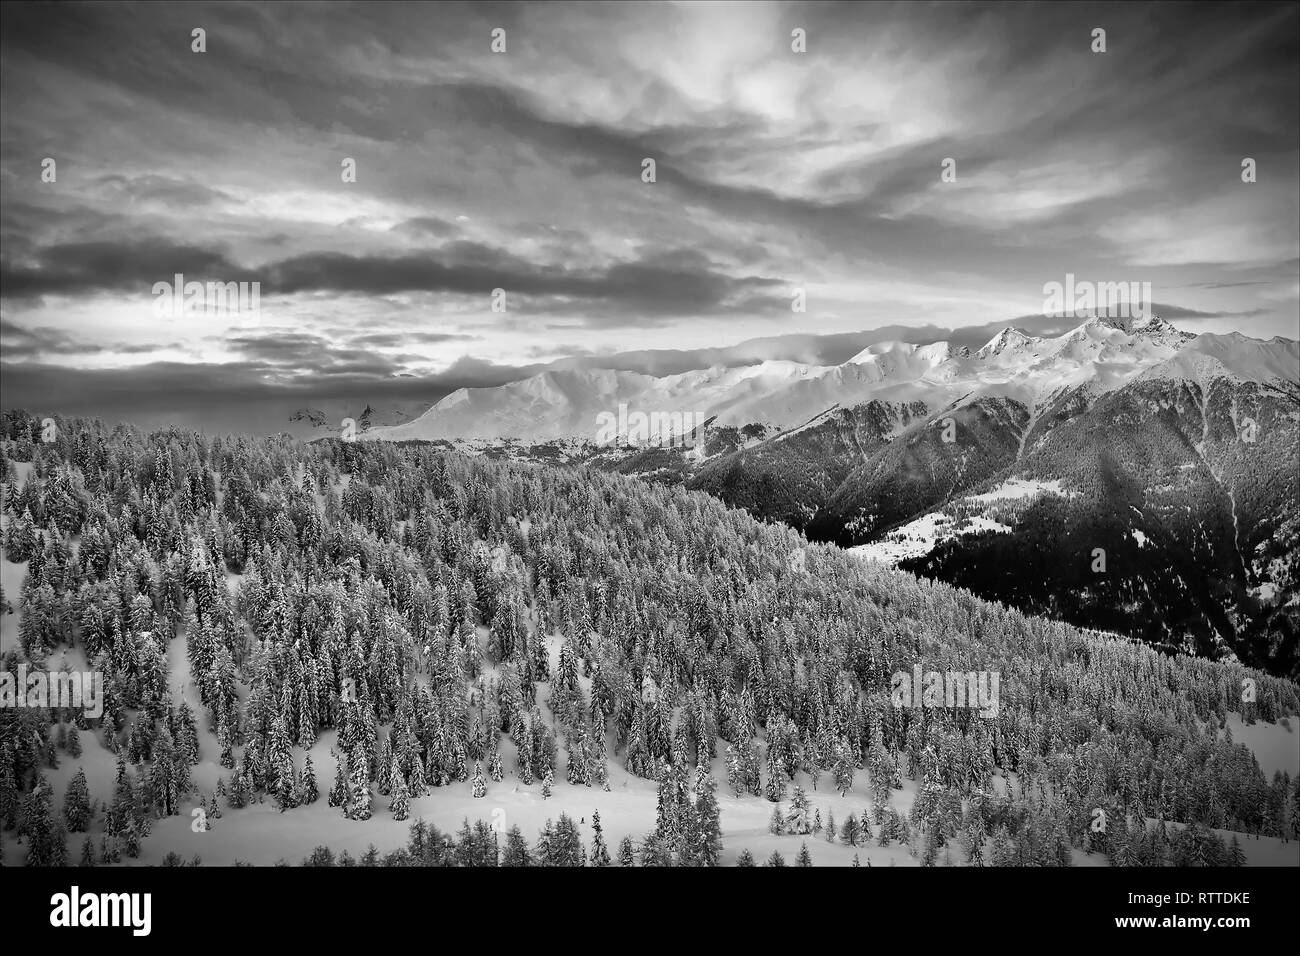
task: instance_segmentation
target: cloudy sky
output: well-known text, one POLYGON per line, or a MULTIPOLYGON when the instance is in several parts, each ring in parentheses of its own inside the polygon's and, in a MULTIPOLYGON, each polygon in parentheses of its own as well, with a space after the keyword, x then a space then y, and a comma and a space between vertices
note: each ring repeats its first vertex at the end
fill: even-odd
POLYGON ((624 3, 366 4, 3 4, 0 14, 0 405, 105 417, 273 432, 296 407, 426 406, 456 387, 512 381, 553 362, 664 371, 773 356, 839 362, 875 337, 978 343, 1009 322, 1045 332, 1043 284, 1052 281, 1151 282, 1156 309, 1184 329, 1296 337, 1300 313, 1300 78, 1297 5, 624 3), (259 281, 260 313, 156 315, 153 286, 179 272, 189 281, 259 281), (1257 182, 1242 183, 1242 158, 1255 159, 1257 182), (807 312, 791 313, 793 290, 805 289, 807 312), (642 182, 643 159, 656 160, 656 182, 642 182), (1106 29, 1106 52, 1092 52, 1095 27, 1106 29), (206 31, 206 53, 192 51, 194 28, 206 31), (806 53, 791 50, 794 29, 806 31, 806 53), (943 159, 955 159, 956 181, 941 180, 943 159), (505 53, 491 51, 493 30, 504 29, 505 53), (505 313, 492 311, 495 288, 505 289, 505 313), (344 182, 343 160, 355 160, 356 182, 344 182), (45 159, 55 160, 55 182, 42 179, 45 159))

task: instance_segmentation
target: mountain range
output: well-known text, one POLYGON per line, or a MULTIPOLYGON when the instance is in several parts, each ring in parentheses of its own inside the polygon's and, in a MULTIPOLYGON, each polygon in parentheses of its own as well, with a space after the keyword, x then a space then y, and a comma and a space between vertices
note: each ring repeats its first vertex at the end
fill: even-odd
POLYGON ((659 376, 604 369, 553 370, 496 388, 459 389, 410 422, 364 430, 363 439, 446 443, 469 453, 591 466, 684 485, 872 559, 952 582, 1026 610, 1209 656, 1235 655, 1256 666, 1293 676, 1300 670, 1300 517, 1296 457, 1300 442, 1300 345, 1291 339, 1185 333, 1159 317, 1131 320, 1092 316, 1060 336, 1035 337, 1009 325, 976 351, 947 344, 877 343, 835 366, 772 361, 659 376), (621 413, 620 423, 644 414, 640 430, 604 442, 598 424, 621 413))

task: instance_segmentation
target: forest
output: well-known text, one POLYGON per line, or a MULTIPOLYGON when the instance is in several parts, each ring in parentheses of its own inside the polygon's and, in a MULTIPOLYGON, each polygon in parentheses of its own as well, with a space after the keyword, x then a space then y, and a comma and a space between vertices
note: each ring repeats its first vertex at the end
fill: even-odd
POLYGON ((1252 753, 1224 730, 1228 713, 1273 723, 1300 712, 1298 685, 1231 661, 1187 656, 1029 616, 942 583, 869 564, 696 492, 583 467, 536 466, 469 457, 425 445, 221 436, 56 418, 53 431, 24 411, 0 417, 4 561, 24 565, 19 593, 0 595, 0 613, 21 613, 17 646, 5 649, 0 667, 40 666, 73 649, 105 679, 102 717, 50 708, 0 708, 0 849, 5 863, 97 865, 137 856, 155 821, 203 804, 214 817, 266 799, 287 813, 322 799, 347 819, 408 818, 411 800, 444 787, 467 786, 477 798, 502 779, 544 790, 556 781, 602 789, 614 764, 657 784, 657 808, 639 840, 582 842, 564 813, 535 836, 467 820, 457 835, 412 819, 405 849, 357 860, 322 845, 303 863, 377 865, 715 865, 726 819, 718 813, 718 788, 772 803, 772 831, 843 842, 908 843, 925 864, 1066 865, 1079 847, 1119 865, 1231 863, 1241 852, 1212 829, 1296 839, 1298 782, 1281 773, 1268 780, 1252 753), (926 669, 999 672, 1002 698, 995 718, 962 708, 894 708, 890 675, 922 661, 926 669), (117 756, 111 801, 89 799, 84 773, 54 795, 45 770, 77 757, 88 734, 117 756), (801 783, 809 778, 846 793, 855 776, 870 785, 870 807, 849 821, 820 820, 801 783), (202 708, 175 701, 168 688, 167 655, 181 641, 202 708), (209 739, 226 774, 213 794, 198 793, 190 775, 209 739), (293 757, 328 729, 338 734, 332 767, 293 757), (907 779, 917 796, 905 812, 893 802, 907 779))

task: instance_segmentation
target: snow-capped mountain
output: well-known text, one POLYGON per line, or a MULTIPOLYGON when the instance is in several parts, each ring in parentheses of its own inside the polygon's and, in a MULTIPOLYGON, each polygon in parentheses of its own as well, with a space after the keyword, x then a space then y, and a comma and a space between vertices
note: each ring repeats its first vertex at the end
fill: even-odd
MULTIPOLYGON (((1059 337, 1032 337, 1008 326, 976 353, 942 342, 921 346, 899 342, 873 344, 839 366, 818 366, 786 361, 768 361, 752 365, 712 368, 659 377, 634 372, 596 369, 552 370, 501 387, 457 389, 412 422, 369 431, 367 438, 389 440, 515 440, 532 443, 564 439, 595 441, 602 413, 616 413, 620 406, 649 414, 691 413, 718 426, 760 424, 778 432, 800 426, 835 407, 851 407, 875 400, 899 403, 920 401, 934 409, 994 396, 1012 398, 1033 409, 1064 390, 1088 384, 1097 394, 1114 389, 1148 368, 1172 357, 1194 338, 1155 317, 1133 324, 1093 317, 1059 337)), ((650 426, 644 443, 659 444, 672 435, 671 425, 650 426)))
POLYGON ((446 440, 467 451, 587 464, 706 491, 731 505, 918 573, 936 576, 1028 610, 1209 654, 1233 653, 1282 673, 1300 668, 1300 510, 1293 470, 1300 437, 1300 343, 1287 339, 1258 340, 1237 334, 1192 336, 1157 318, 1133 322, 1094 317, 1058 336, 1032 336, 1008 326, 975 352, 948 344, 877 343, 833 367, 778 361, 660 376, 609 370, 552 371, 498 388, 460 390, 405 425, 370 430, 364 438, 446 440), (595 441, 601 419, 620 411, 652 418, 640 435, 604 447, 595 441), (664 440, 702 420, 709 424, 693 448, 664 447, 664 440), (1090 569, 1097 548, 1110 556, 1105 575, 1090 569))

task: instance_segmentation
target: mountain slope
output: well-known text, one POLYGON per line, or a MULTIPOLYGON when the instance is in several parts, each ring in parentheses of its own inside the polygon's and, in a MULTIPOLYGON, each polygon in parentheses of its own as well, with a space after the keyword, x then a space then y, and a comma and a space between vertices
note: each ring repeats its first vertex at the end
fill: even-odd
POLYGON ((717 368, 661 377, 610 371, 553 372, 505 387, 457 392, 405 427, 373 429, 362 438, 440 438, 463 450, 510 458, 579 464, 708 492, 729 505, 919 573, 953 582, 1017 607, 1210 655, 1232 654, 1282 673, 1296 670, 1300 523, 1295 476, 1300 416, 1300 350, 1293 340, 1186 334, 1157 318, 1133 323, 1095 317, 1056 337, 1033 337, 1008 326, 975 352, 945 344, 878 343, 836 367, 772 361, 736 369, 717 368), (594 421, 622 404, 647 413, 694 410, 709 423, 688 447, 663 447, 661 432, 644 442, 593 443, 594 421))

